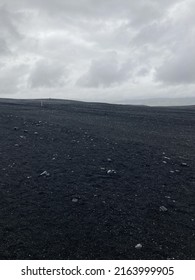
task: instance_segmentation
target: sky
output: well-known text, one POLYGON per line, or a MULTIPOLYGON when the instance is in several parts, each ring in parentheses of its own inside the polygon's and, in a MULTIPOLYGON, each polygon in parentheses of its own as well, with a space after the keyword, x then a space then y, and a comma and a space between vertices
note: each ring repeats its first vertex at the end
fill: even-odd
POLYGON ((0 0, 0 98, 56 98, 116 103, 125 103, 132 99, 195 97, 195 19, 194 15, 195 1, 191 0, 90 0, 0 0))

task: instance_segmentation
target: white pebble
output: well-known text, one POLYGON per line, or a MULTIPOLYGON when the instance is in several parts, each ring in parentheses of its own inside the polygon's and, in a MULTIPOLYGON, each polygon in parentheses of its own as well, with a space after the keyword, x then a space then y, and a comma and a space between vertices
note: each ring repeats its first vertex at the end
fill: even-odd
POLYGON ((46 171, 43 172, 39 175, 42 176, 44 175, 47 176, 51 175, 46 171))
POLYGON ((166 212, 168 209, 164 206, 160 206, 159 209, 161 211, 166 212))
POLYGON ((134 247, 137 249, 141 249, 142 248, 142 244, 138 244, 134 247))
POLYGON ((73 202, 75 203, 79 201, 78 200, 77 198, 73 198, 72 201, 73 202))

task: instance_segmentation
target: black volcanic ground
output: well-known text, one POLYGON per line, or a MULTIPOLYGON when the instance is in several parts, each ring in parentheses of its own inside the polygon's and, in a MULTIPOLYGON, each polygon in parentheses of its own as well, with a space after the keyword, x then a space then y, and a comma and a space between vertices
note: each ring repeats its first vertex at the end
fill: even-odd
POLYGON ((42 108, 39 101, 14 101, 1 100, 0 105, 0 241, 0 259, 195 259, 195 111, 195 107, 171 108, 159 108, 59 101, 51 100, 43 102, 42 108), (141 244, 143 248, 135 249, 136 244, 141 244))

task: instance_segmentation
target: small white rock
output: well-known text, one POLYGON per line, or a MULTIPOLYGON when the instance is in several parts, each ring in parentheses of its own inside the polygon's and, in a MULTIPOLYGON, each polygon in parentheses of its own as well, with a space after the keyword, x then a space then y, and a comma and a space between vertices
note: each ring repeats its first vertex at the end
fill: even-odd
POLYGON ((142 248, 142 244, 138 243, 140 244, 138 244, 134 247, 137 249, 141 249, 142 248))
POLYGON ((166 156, 164 156, 164 159, 170 160, 170 158, 166 156))
POLYGON ((107 174, 116 174, 116 171, 114 170, 109 170, 108 169, 107 174))
POLYGON ((75 203, 79 201, 78 200, 77 198, 73 198, 72 201, 73 202, 75 203))
POLYGON ((164 206, 160 206, 159 209, 161 211, 166 212, 168 209, 164 206))
POLYGON ((39 175, 42 176, 44 175, 47 176, 51 175, 46 171, 43 172, 39 175))

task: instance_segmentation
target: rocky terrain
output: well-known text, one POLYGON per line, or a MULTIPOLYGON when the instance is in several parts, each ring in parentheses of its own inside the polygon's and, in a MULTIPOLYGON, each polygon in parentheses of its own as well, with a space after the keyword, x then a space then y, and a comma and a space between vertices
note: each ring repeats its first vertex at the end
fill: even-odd
POLYGON ((104 104, 54 100, 2 100, 0 102, 0 245, 0 259, 195 259, 195 107, 154 107, 104 104))

